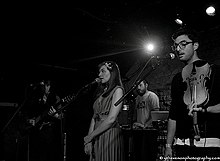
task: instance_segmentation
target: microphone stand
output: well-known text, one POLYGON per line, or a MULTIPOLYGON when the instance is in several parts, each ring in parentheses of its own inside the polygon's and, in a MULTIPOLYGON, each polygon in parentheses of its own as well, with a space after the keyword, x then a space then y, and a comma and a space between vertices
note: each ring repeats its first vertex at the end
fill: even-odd
POLYGON ((74 95, 73 93, 72 96, 73 97, 70 102, 69 100, 68 103, 57 110, 56 109, 56 113, 55 111, 52 116, 58 113, 61 113, 65 108, 66 110, 66 107, 70 105, 70 104, 76 100, 79 95, 83 90, 88 88, 90 84, 88 84, 79 89, 77 93, 74 95))
POLYGON ((63 145, 62 148, 62 154, 63 156, 62 161, 66 161, 67 159, 67 134, 64 129, 65 123, 65 121, 64 112, 69 105, 73 102, 75 101, 82 91, 88 88, 91 84, 92 83, 88 84, 79 89, 77 93, 74 95, 75 94, 70 95, 73 97, 70 102, 69 100, 68 103, 63 106, 54 112, 52 116, 53 116, 58 113, 59 114, 61 115, 61 145, 63 145))
MULTIPOLYGON (((113 105, 117 106, 118 105, 133 92, 136 88, 144 79, 146 77, 156 69, 154 65, 152 65, 152 70, 148 72, 145 76, 141 78, 142 75, 144 71, 150 62, 153 58, 158 58, 155 56, 151 56, 149 60, 147 61, 142 69, 135 80, 131 88, 113 105)), ((128 115, 131 117, 130 120, 130 129, 128 135, 128 159, 129 161, 133 161, 134 159, 132 154, 133 152, 133 138, 132 134, 133 128, 133 114, 134 110, 132 110, 133 111, 128 113, 132 113, 128 115)), ((156 64, 159 65, 159 62, 156 64)), ((132 109, 128 109, 130 110, 132 109)))
POLYGON ((60 119, 61 123, 60 123, 61 125, 60 129, 61 131, 61 140, 62 150, 62 154, 63 156, 62 161, 66 161, 67 159, 67 134, 64 127, 65 125, 65 119, 64 114, 67 107, 76 100, 82 91, 86 89, 95 82, 91 82, 93 83, 90 83, 86 85, 79 89, 77 93, 75 94, 71 94, 71 98, 72 97, 70 101, 57 110, 56 109, 56 113, 55 111, 52 116, 53 116, 58 113, 59 114, 61 115, 61 121, 60 119))
POLYGON ((66 161, 66 145, 67 137, 66 133, 64 129, 65 123, 65 118, 63 110, 61 110, 60 112, 61 120, 60 118, 60 123, 61 137, 61 145, 64 145, 62 147, 63 161, 66 161))
MULTIPOLYGON (((25 104, 28 99, 27 92, 28 85, 27 87, 26 85, 25 92, 25 97, 22 103, 18 107, 16 106, 17 108, 15 112, 13 114, 9 119, 1 130, 0 134, 1 134, 0 136, 4 138, 4 136, 6 132, 6 131, 9 127, 12 122, 19 113, 25 104)), ((30 157, 29 152, 29 137, 28 135, 27 142, 27 153, 26 157, 27 161, 29 161, 30 157)), ((17 155, 19 140, 18 136, 16 136, 16 141, 15 139, 16 145, 16 161, 17 159, 17 155)))
MULTIPOLYGON (((154 69, 152 70, 148 73, 142 78, 141 77, 141 76, 146 68, 147 66, 154 57, 155 59, 155 56, 151 56, 150 58, 146 63, 138 75, 131 88, 114 104, 116 106, 120 104, 132 91, 135 91, 133 90, 137 88, 136 87, 140 84, 142 80, 154 70, 155 70, 155 66, 152 66, 152 69, 154 69)), ((159 64, 160 63, 156 64, 159 65, 159 64)))

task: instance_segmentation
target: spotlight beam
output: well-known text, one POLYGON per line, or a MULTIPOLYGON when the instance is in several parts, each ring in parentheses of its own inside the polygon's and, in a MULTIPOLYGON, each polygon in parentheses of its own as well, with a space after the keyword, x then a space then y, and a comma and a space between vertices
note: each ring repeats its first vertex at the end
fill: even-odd
POLYGON ((76 60, 77 62, 81 62, 95 59, 106 57, 117 55, 123 53, 125 53, 135 51, 140 50, 140 48, 136 48, 136 49, 125 50, 117 52, 114 52, 102 55, 98 55, 96 56, 83 59, 76 60))

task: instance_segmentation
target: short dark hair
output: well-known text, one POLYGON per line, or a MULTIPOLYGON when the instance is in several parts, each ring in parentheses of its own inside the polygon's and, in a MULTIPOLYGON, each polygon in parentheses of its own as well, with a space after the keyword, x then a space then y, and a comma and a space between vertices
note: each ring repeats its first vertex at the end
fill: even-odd
POLYGON ((177 31, 176 31, 173 33, 172 38, 174 41, 178 36, 183 35, 187 35, 189 38, 190 39, 194 42, 199 42, 199 38, 198 33, 194 30, 190 28, 184 27, 179 28, 177 31))
POLYGON ((148 84, 149 85, 148 81, 145 79, 142 80, 145 85, 148 84))

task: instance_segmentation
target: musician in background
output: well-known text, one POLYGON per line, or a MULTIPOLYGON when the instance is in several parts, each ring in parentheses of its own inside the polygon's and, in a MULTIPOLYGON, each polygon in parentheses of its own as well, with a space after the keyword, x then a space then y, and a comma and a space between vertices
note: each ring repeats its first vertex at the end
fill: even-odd
POLYGON ((174 48, 180 60, 184 62, 185 66, 182 71, 174 76, 171 87, 171 96, 172 100, 171 107, 169 112, 168 131, 166 144, 165 157, 210 157, 220 157, 220 101, 219 97, 220 93, 220 68, 215 65, 200 59, 197 54, 198 54, 199 43, 198 36, 195 31, 186 28, 182 28, 173 34, 172 38, 174 41, 174 48), (207 94, 207 98, 197 98, 198 94, 204 95, 207 94), (196 90, 192 93, 194 85, 200 89, 196 90), (185 75, 188 75, 186 83, 183 79, 185 75), (205 100, 199 106, 197 102, 201 100, 205 100), (191 76, 198 76, 194 79, 191 79, 191 76), (199 135, 196 135, 196 130, 199 130, 199 135), (191 102, 187 101, 191 97, 191 102), (198 126, 194 126, 196 121, 198 126), (172 153, 174 148, 176 153, 172 153), (199 81, 193 84, 193 81, 198 81, 199 81), (201 86, 198 85, 202 82, 201 86), (193 97, 196 98, 194 101, 193 97), (198 129, 194 127, 199 127, 198 129))
POLYGON ((27 100, 22 111, 22 116, 25 121, 25 126, 24 126, 26 134, 29 138, 29 147, 28 151, 29 153, 30 161, 44 161, 48 160, 59 161, 61 160, 62 151, 61 144, 61 121, 62 117, 60 113, 56 112, 56 108, 57 110, 61 106, 60 101, 61 101, 53 84, 50 80, 46 80, 36 84, 32 84, 30 88, 31 88, 27 94, 27 100))
POLYGON ((134 123, 133 124, 133 128, 136 129, 143 129, 152 127, 152 120, 151 111, 159 110, 159 99, 157 95, 153 92, 148 90, 148 84, 146 80, 142 80, 144 81, 141 81, 137 88, 137 91, 138 95, 136 98, 135 110, 135 114, 136 118, 134 123))

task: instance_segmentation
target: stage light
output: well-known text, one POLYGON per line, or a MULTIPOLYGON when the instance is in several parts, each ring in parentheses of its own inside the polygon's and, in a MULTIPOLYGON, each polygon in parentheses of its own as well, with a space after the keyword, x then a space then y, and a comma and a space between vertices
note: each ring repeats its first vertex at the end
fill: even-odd
POLYGON ((175 19, 175 22, 180 25, 184 24, 182 23, 184 22, 180 19, 179 18, 175 19))
POLYGON ((207 15, 212 16, 216 15, 215 14, 215 8, 213 6, 209 6, 206 10, 207 15))
POLYGON ((140 48, 143 54, 147 56, 152 56, 156 54, 160 53, 161 50, 163 45, 162 45, 161 41, 162 43, 161 37, 160 37, 156 35, 152 35, 148 37, 144 40, 142 38, 140 45, 141 45, 140 48))
POLYGON ((147 43, 144 45, 144 49, 148 54, 149 52, 152 53, 154 51, 155 47, 153 43, 147 43))
POLYGON ((175 22, 179 25, 183 25, 183 22, 180 15, 178 13, 176 16, 175 22))

